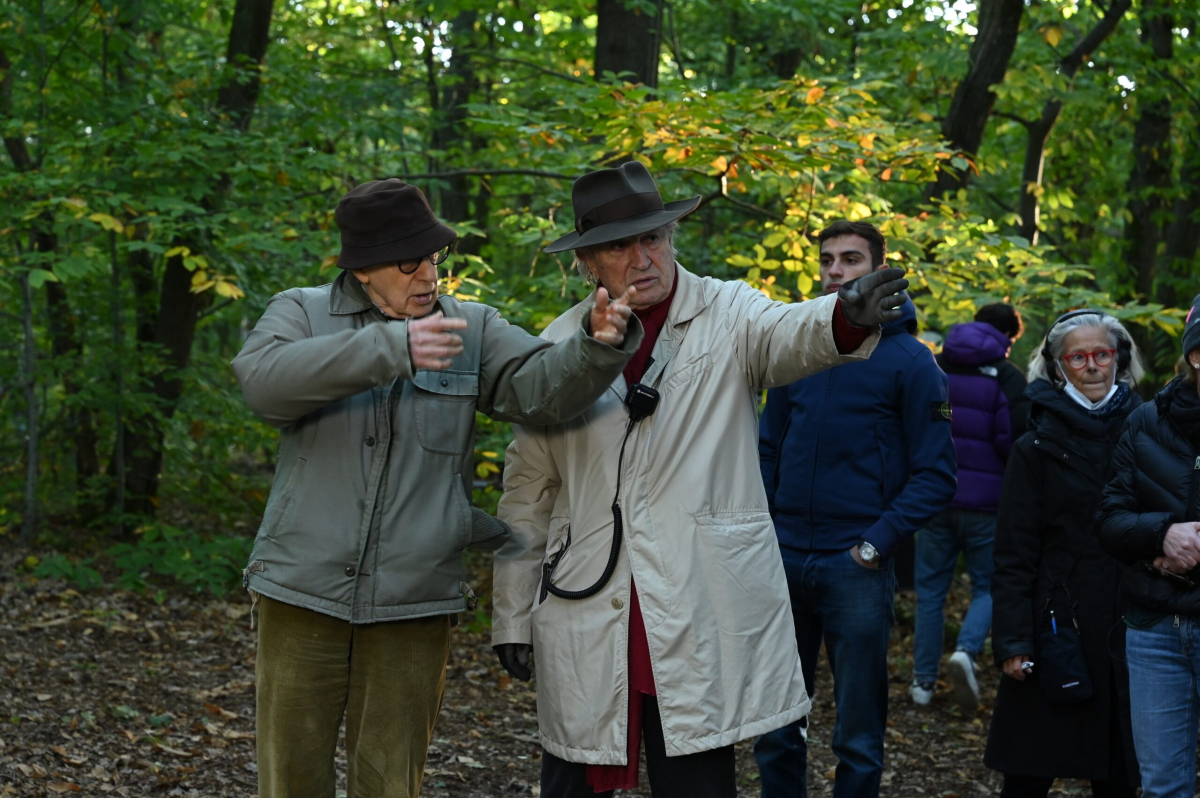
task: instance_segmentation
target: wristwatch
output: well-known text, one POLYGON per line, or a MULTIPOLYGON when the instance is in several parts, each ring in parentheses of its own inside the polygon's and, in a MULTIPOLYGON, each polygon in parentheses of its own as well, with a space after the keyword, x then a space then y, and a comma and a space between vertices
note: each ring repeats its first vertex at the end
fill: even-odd
POLYGON ((871 564, 875 564, 879 558, 879 552, 873 545, 868 542, 862 542, 859 546, 859 554, 860 558, 864 563, 871 564))

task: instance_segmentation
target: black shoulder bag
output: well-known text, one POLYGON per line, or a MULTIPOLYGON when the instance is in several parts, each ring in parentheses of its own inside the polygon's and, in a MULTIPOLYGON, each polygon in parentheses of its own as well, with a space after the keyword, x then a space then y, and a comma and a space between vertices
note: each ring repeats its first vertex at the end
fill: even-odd
POLYGON ((1036 673, 1047 704, 1054 706, 1067 706, 1080 703, 1091 698, 1094 693, 1076 617, 1077 604, 1071 596, 1067 584, 1079 561, 1077 556, 1066 578, 1060 582, 1052 583, 1050 593, 1042 607, 1038 625, 1036 664, 1036 673), (1066 601, 1056 603, 1055 600, 1060 590, 1066 601))

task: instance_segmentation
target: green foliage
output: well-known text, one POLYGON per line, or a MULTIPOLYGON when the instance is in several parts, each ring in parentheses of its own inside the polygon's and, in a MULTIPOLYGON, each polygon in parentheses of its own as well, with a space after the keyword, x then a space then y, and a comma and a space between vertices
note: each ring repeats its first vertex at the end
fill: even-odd
POLYGON ((90 566, 95 562, 95 557, 91 557, 78 561, 74 561, 59 553, 54 553, 39 562, 31 571, 31 575, 40 579, 61 579, 83 590, 95 589, 103 584, 103 578, 99 572, 90 566))
MULTIPOLYGON (((0 309, 0 531, 18 529, 25 504, 26 380, 33 380, 40 445, 35 499, 63 543, 99 538, 127 587, 143 589, 160 578, 215 592, 234 585, 269 491, 277 432, 248 412, 228 365, 273 293, 333 278, 339 242, 332 212, 340 195, 364 179, 401 174, 420 185, 461 238, 443 278, 443 292, 497 306, 508 320, 536 333, 589 290, 564 255, 546 255, 542 245, 571 229, 570 182, 578 174, 634 157, 650 166, 667 200, 700 195, 703 205, 678 228, 678 259, 695 272, 748 282, 775 298, 793 302, 819 293, 816 232, 837 217, 873 221, 886 231, 893 263, 910 270, 921 326, 943 330, 989 301, 1008 300, 1022 308, 1034 340, 1047 318, 1084 303, 1113 309, 1159 351, 1150 386, 1164 378, 1185 299, 1195 291, 1196 255, 1146 276, 1131 267, 1128 238, 1136 202, 1156 200, 1163 226, 1196 188, 1198 36, 1176 19, 1170 60, 1155 59, 1135 8, 1067 82, 1057 65, 1100 15, 1086 0, 1057 0, 1029 5, 980 153, 958 153, 943 142, 941 127, 966 62, 979 11, 937 0, 885 4, 844 0, 680 0, 665 5, 659 83, 655 91, 592 74, 597 5, 583 0, 395 3, 301 0, 275 5, 260 91, 246 130, 218 111, 217 95, 233 73, 223 60, 233 18, 227 1, 13 3, 0 25, 3 83, 0 102, 0 309), (116 514, 117 419, 128 433, 160 433, 163 458, 155 508, 163 524, 116 514), (1038 246, 1019 238, 1016 214, 1029 122, 1056 98, 1065 104, 1045 150, 1038 246), (1164 185, 1132 190, 1134 126, 1156 108, 1168 122, 1164 185), (161 290, 172 263, 187 274, 182 293, 199 298, 194 340, 171 340, 173 313, 161 290), (934 204, 924 187, 941 169, 971 170, 971 187, 934 204), (148 530, 123 541, 104 539, 117 520, 148 530), (26 315, 36 356, 33 375, 22 359, 26 315), (220 530, 229 537, 204 538, 183 528, 220 530)), ((475 502, 494 510, 510 428, 479 418, 475 502)), ((100 577, 93 562, 58 557, 40 563, 40 573, 88 586, 100 577)))
POLYGON ((166 525, 156 525, 142 530, 136 543, 121 543, 114 546, 108 552, 119 572, 116 583, 126 589, 142 591, 150 587, 154 577, 165 577, 198 593, 206 591, 221 597, 240 584, 240 574, 249 556, 251 538, 220 536, 208 538, 166 525))
POLYGON ((251 540, 244 536, 206 536, 161 524, 140 529, 134 542, 114 544, 97 556, 74 560, 60 553, 53 553, 29 569, 32 576, 43 579, 62 579, 82 590, 95 589, 105 584, 104 575, 93 566, 98 563, 115 572, 114 585, 123 589, 145 592, 162 582, 184 587, 196 593, 206 592, 219 597, 240 586, 242 569, 249 556, 251 540))

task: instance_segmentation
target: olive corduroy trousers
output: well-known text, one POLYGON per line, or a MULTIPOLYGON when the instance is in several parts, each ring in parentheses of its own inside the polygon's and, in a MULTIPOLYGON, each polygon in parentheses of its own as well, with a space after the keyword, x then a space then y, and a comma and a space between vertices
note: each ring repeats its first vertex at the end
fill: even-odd
POLYGON ((257 684, 256 739, 260 798, 332 798, 335 794, 335 754, 343 715, 346 721, 347 798, 418 798, 430 740, 443 697, 449 644, 450 616, 356 625, 313 611, 260 596, 256 680, 257 684))

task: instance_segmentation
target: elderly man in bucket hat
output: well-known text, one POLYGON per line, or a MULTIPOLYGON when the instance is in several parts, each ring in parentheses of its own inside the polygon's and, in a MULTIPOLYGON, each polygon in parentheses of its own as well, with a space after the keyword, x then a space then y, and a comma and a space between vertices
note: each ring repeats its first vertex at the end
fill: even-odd
POLYGON ((456 234, 437 220, 421 191, 392 178, 364 184, 349 192, 337 206, 342 272, 331 285, 287 290, 273 297, 233 364, 249 406, 281 431, 275 480, 244 580, 259 608, 257 724, 259 795, 265 798, 334 798, 334 758, 341 720, 345 716, 349 796, 416 797, 442 693, 453 617, 474 602, 460 560, 466 547, 493 549, 507 538, 507 528, 469 505, 475 411, 500 419, 541 425, 567 420, 590 406, 611 383, 642 339, 639 323, 629 322, 631 290, 612 303, 602 287, 569 332, 552 345, 506 323, 494 308, 438 296, 438 271, 456 234))
MULTIPOLYGON (((543 798, 581 798, 636 786, 642 739, 653 795, 724 798, 736 795, 733 743, 776 729, 804 716, 810 709, 795 643, 788 590, 757 463, 757 402, 762 388, 786 384, 836 364, 866 359, 879 339, 879 324, 897 316, 907 282, 898 268, 875 272, 827 297, 790 305, 772 301, 740 280, 727 282, 691 274, 674 259, 674 224, 698 205, 699 197, 664 204, 649 172, 637 162, 584 175, 572 187, 576 230, 548 247, 548 251, 573 250, 580 271, 611 293, 637 288, 631 304, 646 333, 640 347, 611 388, 577 419, 550 425, 517 425, 507 457, 499 515, 512 529, 512 539, 496 554, 493 641, 501 662, 515 678, 529 680, 531 652, 536 656, 543 798)), ((589 311, 583 303, 560 316, 543 334, 551 342, 566 339, 589 311)))

